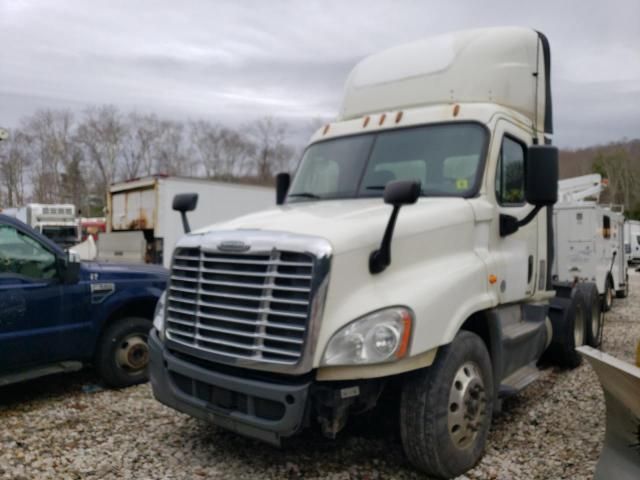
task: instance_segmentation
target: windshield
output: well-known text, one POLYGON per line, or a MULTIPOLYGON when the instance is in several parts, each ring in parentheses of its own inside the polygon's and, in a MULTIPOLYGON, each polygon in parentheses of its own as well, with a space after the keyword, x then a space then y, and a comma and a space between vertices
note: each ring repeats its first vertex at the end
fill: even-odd
POLYGON ((77 227, 71 226, 42 226, 42 234, 44 235, 56 243, 61 244, 72 244, 77 243, 78 233, 77 227))
POLYGON ((486 129, 480 125, 472 123, 457 123, 425 126, 344 137, 315 143, 306 150, 288 195, 290 201, 381 196, 387 183, 394 180, 420 180, 423 195, 468 197, 475 194, 480 179, 487 140, 486 129))

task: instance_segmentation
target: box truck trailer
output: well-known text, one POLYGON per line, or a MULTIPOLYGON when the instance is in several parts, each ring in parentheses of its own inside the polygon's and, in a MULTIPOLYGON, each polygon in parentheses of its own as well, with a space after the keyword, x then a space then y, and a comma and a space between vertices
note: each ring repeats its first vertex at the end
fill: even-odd
MULTIPOLYGON (((558 194, 558 151, 550 143, 552 128, 549 43, 543 34, 527 28, 508 27, 457 32, 386 50, 362 60, 348 76, 339 117, 314 133, 292 180, 287 173, 277 176, 277 207, 196 230, 180 239, 172 257, 169 286, 158 304, 149 341, 151 360, 150 377, 155 398, 169 406, 241 434, 274 444, 312 425, 333 439, 352 416, 370 410, 383 401, 397 406, 401 441, 408 460, 418 469, 438 478, 456 477, 477 464, 483 453, 492 417, 504 397, 516 393, 537 378, 540 357, 571 368, 581 361, 575 347, 585 342, 585 319, 580 290, 570 298, 556 298, 551 279, 554 254, 552 210, 558 194)), ((182 197, 173 205, 183 213, 194 208, 194 202, 182 197)), ((204 206, 207 215, 215 215, 216 205, 204 206)))
POLYGON ((253 212, 274 204, 274 190, 268 187, 209 181, 205 179, 158 175, 114 184, 110 188, 107 201, 107 231, 98 236, 98 258, 105 260, 121 260, 160 264, 169 267, 174 247, 183 231, 180 216, 171 209, 171 203, 175 194, 186 193, 197 193, 202 208, 192 214, 190 220, 194 228, 202 227, 214 221, 222 221, 253 212))

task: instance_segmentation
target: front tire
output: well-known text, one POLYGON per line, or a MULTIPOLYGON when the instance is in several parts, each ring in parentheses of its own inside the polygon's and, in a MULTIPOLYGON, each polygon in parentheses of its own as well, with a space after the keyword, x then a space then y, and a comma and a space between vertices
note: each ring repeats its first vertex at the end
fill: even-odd
POLYGON ((494 391, 490 356, 481 338, 470 332, 461 330, 450 345, 441 348, 433 365, 413 373, 404 384, 401 396, 400 421, 402 444, 409 461, 418 469, 436 478, 451 478, 462 474, 476 465, 483 455, 493 412, 494 391))
POLYGON ((127 317, 118 320, 107 327, 99 342, 95 364, 97 371, 107 385, 113 388, 121 388, 148 381, 148 372, 149 350, 147 342, 152 323, 149 319, 138 317, 127 317))
POLYGON ((600 300, 595 284, 591 283, 581 283, 576 286, 581 292, 585 309, 584 313, 586 330, 586 344, 594 348, 598 348, 600 343, 600 333, 602 326, 602 316, 600 300))

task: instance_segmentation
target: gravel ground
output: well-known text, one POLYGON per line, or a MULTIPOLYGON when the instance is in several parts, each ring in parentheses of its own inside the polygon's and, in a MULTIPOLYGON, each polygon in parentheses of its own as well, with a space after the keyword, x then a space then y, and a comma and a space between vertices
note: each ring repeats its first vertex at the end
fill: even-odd
MULTIPOLYGON (((426 478, 405 464, 393 421, 355 422, 332 443, 313 431, 307 431, 281 450, 231 434, 164 407, 152 399, 149 384, 118 391, 95 390, 96 379, 90 371, 56 376, 0 389, 0 479, 187 479, 210 478, 220 479, 253 478, 289 479, 409 479, 426 478)), ((505 411, 494 421, 485 458, 463 479, 586 479, 592 477, 604 435, 604 399, 595 375, 586 362, 580 367, 570 372, 547 368, 539 380, 505 404, 505 411)), ((617 301, 607 319, 603 349, 627 361, 633 361, 636 341, 640 338, 640 275, 631 272, 631 297, 617 301)))

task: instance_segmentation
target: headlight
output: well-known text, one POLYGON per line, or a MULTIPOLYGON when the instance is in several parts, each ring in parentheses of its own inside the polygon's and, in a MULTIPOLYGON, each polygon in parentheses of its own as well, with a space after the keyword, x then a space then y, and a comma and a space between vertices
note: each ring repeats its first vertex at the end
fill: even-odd
POLYGON ((156 329, 161 340, 164 340, 164 333, 165 313, 165 309, 166 291, 164 291, 160 297, 157 303, 154 315, 153 322, 153 327, 156 329))
POLYGON ((400 307, 395 307, 374 312, 354 321, 334 334, 327 346, 322 361, 322 365, 346 365, 379 363, 397 360, 405 356, 408 349, 413 316, 410 310, 400 307))

